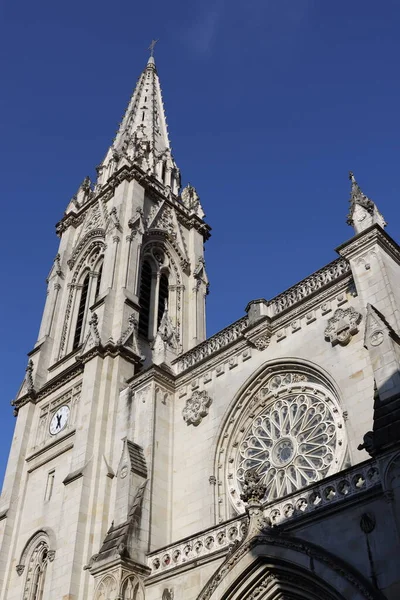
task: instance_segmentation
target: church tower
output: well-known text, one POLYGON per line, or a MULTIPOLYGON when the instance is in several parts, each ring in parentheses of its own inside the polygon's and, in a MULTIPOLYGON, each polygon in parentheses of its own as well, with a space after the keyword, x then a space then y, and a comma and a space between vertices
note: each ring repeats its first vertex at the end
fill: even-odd
POLYGON ((140 598, 140 575, 146 572, 145 551, 168 542, 168 526, 162 512, 168 510, 167 463, 163 465, 171 442, 168 398, 172 360, 205 339, 205 301, 208 285, 202 246, 210 235, 197 192, 190 184, 181 190, 181 174, 172 154, 158 74, 152 54, 136 85, 115 138, 98 168, 95 183, 86 177, 70 201, 56 229, 61 241, 47 280, 47 296, 38 339, 30 354, 25 379, 13 404, 17 421, 0 507, 1 531, 0 599, 94 598, 94 587, 99 585, 98 598, 140 598), (147 373, 147 382, 138 411, 127 383, 140 372, 147 373), (154 484, 154 471, 166 469, 166 475, 154 484), (133 538, 135 552, 126 551, 133 538), (153 514, 158 502, 157 522, 153 514))
POLYGON ((61 246, 48 275, 48 292, 38 341, 30 354, 24 381, 13 403, 17 419, 0 506, 0 600, 384 600, 398 600, 400 592, 400 247, 385 230, 386 222, 376 203, 364 193, 352 173, 348 220, 352 237, 335 249, 339 257, 273 298, 249 299, 244 316, 205 340, 205 299, 208 285, 202 246, 210 234, 196 189, 189 185, 180 190, 180 174, 171 151, 157 71, 152 55, 139 79, 115 139, 98 169, 96 183, 85 178, 57 227, 61 246))

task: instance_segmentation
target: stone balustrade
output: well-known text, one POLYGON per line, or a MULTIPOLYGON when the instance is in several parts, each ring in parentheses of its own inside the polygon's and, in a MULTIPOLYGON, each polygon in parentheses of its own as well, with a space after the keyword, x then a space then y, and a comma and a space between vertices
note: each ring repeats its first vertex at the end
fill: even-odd
POLYGON ((281 500, 275 501, 267 505, 264 510, 265 517, 269 518, 272 525, 277 525, 291 519, 295 519, 314 512, 324 507, 333 505, 367 490, 380 484, 380 478, 378 470, 374 463, 369 463, 365 466, 359 465, 306 488, 281 500))
MULTIPOLYGON (((380 485, 380 476, 376 465, 372 460, 363 465, 358 465, 354 467, 279 500, 267 504, 264 509, 264 516, 269 519, 272 527, 297 519, 301 519, 326 507, 337 505, 351 497, 354 497, 380 485)), ((228 551, 229 547, 241 542, 246 535, 247 527, 247 516, 243 515, 235 519, 207 530, 197 535, 187 538, 159 551, 152 552, 148 556, 148 566, 152 569, 151 577, 158 574, 211 555, 221 550, 228 551)))
POLYGON ((269 304, 272 308, 272 316, 275 316, 296 304, 320 289, 333 282, 350 272, 350 265, 346 259, 339 258, 303 280, 294 286, 272 299, 269 304))
POLYGON ((217 351, 238 339, 241 335, 242 331, 248 326, 248 317, 246 316, 240 319, 196 346, 192 349, 180 356, 175 362, 178 368, 179 373, 196 364, 208 357, 217 351))
MULTIPOLYGON (((350 272, 350 266, 347 260, 339 258, 328 265, 276 297, 267 302, 271 318, 292 307, 317 291, 323 288, 329 284, 338 280, 350 272)), ((247 315, 245 316, 178 357, 174 362, 177 368, 177 372, 180 373, 202 361, 241 337, 243 330, 247 328, 249 324, 247 315)))
POLYGON ((247 529, 247 517, 243 515, 237 519, 226 523, 205 531, 198 535, 188 538, 160 551, 149 554, 148 559, 148 564, 152 571, 151 575, 155 575, 160 572, 164 572, 173 568, 199 559, 204 556, 208 556, 221 550, 228 550, 229 547, 236 542, 240 542, 245 536, 247 529))

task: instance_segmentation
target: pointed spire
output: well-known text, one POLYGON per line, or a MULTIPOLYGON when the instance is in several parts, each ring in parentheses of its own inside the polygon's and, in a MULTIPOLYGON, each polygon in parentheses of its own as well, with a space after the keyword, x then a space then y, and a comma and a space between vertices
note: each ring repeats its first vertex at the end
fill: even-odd
POLYGON ((351 225, 354 227, 356 234, 361 232, 373 224, 377 224, 384 228, 386 223, 382 215, 377 208, 374 202, 363 193, 355 178, 354 173, 350 171, 349 174, 349 179, 351 183, 350 206, 349 213, 347 217, 347 224, 351 225))
POLYGON ((125 164, 139 166, 147 175, 155 177, 162 184, 169 187, 174 195, 179 193, 179 171, 173 158, 169 137, 160 84, 153 54, 156 40, 153 40, 149 48, 151 53, 145 68, 139 78, 113 143, 98 170, 98 185, 103 185, 113 173, 125 164))

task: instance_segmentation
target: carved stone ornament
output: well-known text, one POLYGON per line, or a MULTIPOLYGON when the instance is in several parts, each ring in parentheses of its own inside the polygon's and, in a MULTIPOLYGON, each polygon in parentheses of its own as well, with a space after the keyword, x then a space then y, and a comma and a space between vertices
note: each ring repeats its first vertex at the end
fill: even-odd
POLYGON ((252 469, 247 471, 244 477, 244 481, 242 487, 243 491, 241 495, 241 500, 248 504, 261 504, 266 494, 267 486, 261 482, 262 477, 257 473, 256 469, 252 469))
POLYGON ((328 324, 325 330, 325 338, 332 343, 332 345, 340 344, 343 346, 348 344, 353 336, 358 332, 358 325, 362 319, 361 314, 356 311, 352 306, 346 309, 337 309, 332 317, 328 320, 328 324))
POLYGON ((23 574, 25 567, 26 566, 22 564, 18 564, 16 567, 16 569, 18 576, 21 576, 23 574))
POLYGON ((197 391, 193 392, 192 397, 188 399, 184 408, 182 412, 183 418, 187 425, 191 424, 195 426, 199 425, 204 417, 207 416, 212 400, 208 395, 207 391, 203 390, 204 391, 197 391))
POLYGON ((47 556, 48 556, 48 560, 51 562, 53 562, 55 558, 55 550, 49 550, 47 556))
POLYGON ((270 336, 266 334, 264 334, 253 340, 253 343, 256 348, 260 351, 261 351, 265 350, 268 346, 270 342, 270 336))

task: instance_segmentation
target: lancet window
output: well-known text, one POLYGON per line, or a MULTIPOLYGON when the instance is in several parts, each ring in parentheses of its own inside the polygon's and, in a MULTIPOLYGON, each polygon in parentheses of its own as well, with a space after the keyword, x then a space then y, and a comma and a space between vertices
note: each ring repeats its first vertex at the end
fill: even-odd
POLYGON ((140 334, 147 338, 149 333, 150 308, 151 300, 152 276, 152 269, 148 260, 145 260, 142 265, 140 285, 140 290, 139 299, 140 307, 139 324, 138 328, 140 334))
POLYGON ((90 307, 97 299, 99 295, 103 270, 103 257, 99 257, 99 248, 92 252, 87 260, 78 274, 78 282, 75 287, 75 299, 72 320, 73 333, 72 342, 72 350, 76 350, 84 341, 87 330, 87 325, 90 318, 90 307))
POLYGON ((158 304, 157 319, 157 328, 159 327, 165 308, 165 304, 168 300, 169 287, 168 276, 163 272, 160 277, 159 290, 158 304))
POLYGON ((101 283, 102 276, 103 270, 103 262, 102 260, 98 268, 98 270, 96 284, 95 300, 97 300, 99 296, 101 283))
POLYGON ((108 576, 104 577, 100 583, 97 589, 95 596, 95 600, 115 600, 117 597, 117 583, 114 577, 108 575, 108 576))
POLYGON ((79 302, 75 331, 73 343, 73 349, 76 349, 79 345, 81 341, 83 327, 85 319, 85 314, 87 309, 87 305, 89 285, 89 273, 87 273, 83 281, 79 302))
POLYGON ((143 261, 141 270, 139 300, 140 308, 138 331, 140 335, 148 339, 153 339, 156 334, 158 328, 169 296, 169 277, 168 270, 162 266, 163 257, 160 251, 156 256, 156 261, 151 258, 147 258, 143 261))
POLYGON ((48 555, 49 551, 48 545, 46 541, 42 539, 36 545, 33 549, 27 567, 27 572, 25 584, 23 600, 42 600, 44 591, 45 581, 47 568, 49 557, 48 555))
POLYGON ((123 583, 122 590, 122 600, 142 600, 143 596, 139 581, 134 577, 130 577, 123 583))

